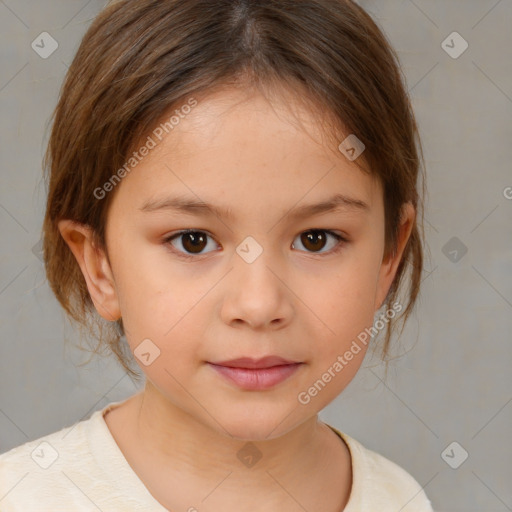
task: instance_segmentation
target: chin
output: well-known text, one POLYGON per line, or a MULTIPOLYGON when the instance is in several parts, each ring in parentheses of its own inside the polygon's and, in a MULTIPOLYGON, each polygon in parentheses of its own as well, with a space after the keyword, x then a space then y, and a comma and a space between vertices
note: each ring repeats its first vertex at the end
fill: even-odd
POLYGON ((242 441, 268 441, 279 437, 285 434, 303 422, 305 418, 299 418, 297 414, 303 413, 303 409, 299 408, 294 411, 292 407, 275 407, 266 408, 260 407, 248 408, 246 404, 243 411, 237 408, 230 408, 230 412, 217 418, 220 424, 211 425, 220 433, 226 435, 226 430, 235 439, 242 441))

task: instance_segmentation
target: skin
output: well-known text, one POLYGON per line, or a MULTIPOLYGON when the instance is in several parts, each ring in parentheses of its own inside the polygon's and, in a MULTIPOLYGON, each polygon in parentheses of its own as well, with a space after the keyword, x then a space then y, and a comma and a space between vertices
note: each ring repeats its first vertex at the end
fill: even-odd
POLYGON ((325 142, 312 114, 299 108, 303 125, 299 127, 284 106, 295 101, 291 94, 271 103, 258 93, 232 89, 200 97, 198 104, 117 186, 106 225, 107 254, 93 245, 90 228, 65 219, 58 226, 81 268, 97 311, 110 322, 122 317, 131 351, 148 337, 161 353, 150 365, 139 364, 146 377, 145 389, 105 416, 108 427, 128 462, 155 498, 171 510, 227 511, 310 510, 341 511, 348 501, 352 483, 351 460, 346 444, 318 419, 317 413, 338 396, 358 371, 367 349, 363 348, 308 404, 298 403, 297 394, 308 389, 344 354, 358 334, 371 326, 393 280, 416 215, 413 206, 405 204, 396 255, 384 259, 384 206, 381 184, 325 142), (246 356, 256 358, 273 354, 304 363, 290 378, 266 391, 240 390, 206 364, 246 356), (140 212, 145 201, 180 194, 233 210, 233 219, 171 211, 140 212), (369 209, 333 211, 297 220, 286 214, 298 207, 328 199, 336 192, 364 201, 369 209), (256 465, 246 468, 235 455, 250 439, 263 455, 256 465), (187 227, 210 235, 195 253, 188 237, 176 237, 172 243, 163 240, 187 227), (348 238, 337 253, 338 240, 322 231, 327 241, 308 244, 302 235, 312 229, 331 230, 348 238), (250 235, 264 251, 249 264, 235 250, 250 235), (192 255, 192 259, 181 259, 179 254, 192 255))

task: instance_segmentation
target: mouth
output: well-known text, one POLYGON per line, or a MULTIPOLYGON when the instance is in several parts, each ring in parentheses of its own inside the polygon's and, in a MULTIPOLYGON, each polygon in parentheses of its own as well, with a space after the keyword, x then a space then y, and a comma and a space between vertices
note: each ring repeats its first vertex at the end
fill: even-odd
POLYGON ((260 359, 254 359, 245 357, 228 361, 218 362, 208 362, 208 365, 229 382, 244 390, 254 391, 270 389, 292 376, 304 363, 289 360, 275 356, 268 356, 260 359))
POLYGON ((226 361, 214 362, 210 363, 219 366, 234 368, 259 369, 264 369, 278 366, 296 364, 300 362, 298 361, 289 360, 278 356, 266 356, 259 359, 256 359, 248 357, 243 357, 226 361))

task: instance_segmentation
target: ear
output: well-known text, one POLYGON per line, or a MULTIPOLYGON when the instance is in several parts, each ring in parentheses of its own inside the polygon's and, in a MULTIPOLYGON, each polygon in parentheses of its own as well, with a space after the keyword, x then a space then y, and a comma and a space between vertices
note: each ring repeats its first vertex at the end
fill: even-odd
POLYGON ((414 207, 411 203, 405 203, 402 207, 400 225, 396 248, 396 252, 383 259, 379 274, 375 304, 375 312, 381 307, 385 299, 394 279, 406 245, 412 231, 416 214, 414 207))
POLYGON ((73 253, 83 273, 91 298, 98 313, 108 321, 117 321, 121 316, 120 309, 112 271, 107 256, 103 250, 99 249, 94 245, 92 229, 88 226, 69 220, 62 220, 57 223, 59 231, 73 253))

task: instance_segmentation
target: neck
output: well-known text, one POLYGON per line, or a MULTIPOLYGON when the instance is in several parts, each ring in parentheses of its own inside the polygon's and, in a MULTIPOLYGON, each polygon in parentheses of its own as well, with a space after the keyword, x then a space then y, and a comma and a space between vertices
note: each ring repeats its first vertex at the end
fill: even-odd
POLYGON ((192 503, 201 511, 202 498, 215 511, 228 504, 234 510, 259 510, 254 504, 261 503, 261 508, 280 506, 282 510, 292 510, 300 504, 308 510, 316 509, 325 498, 325 510, 340 511, 339 505, 347 502, 351 486, 351 472, 350 455, 343 441, 315 415, 284 435, 271 439, 252 441, 233 438, 220 427, 216 430, 196 419, 164 398, 152 385, 147 383, 145 390, 132 398, 130 418, 125 418, 125 425, 134 425, 130 441, 125 444, 134 447, 130 463, 155 498, 174 509, 188 510, 192 503), (169 487, 168 482, 180 482, 169 487), (328 508, 331 503, 336 503, 335 507, 328 508))

